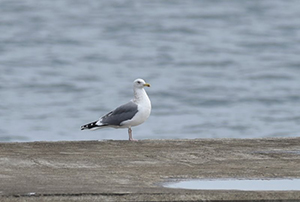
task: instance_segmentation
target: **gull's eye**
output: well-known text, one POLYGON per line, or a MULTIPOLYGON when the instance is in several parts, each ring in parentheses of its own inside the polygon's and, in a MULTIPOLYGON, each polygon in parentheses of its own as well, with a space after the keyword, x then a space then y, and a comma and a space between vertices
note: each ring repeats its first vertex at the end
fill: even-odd
POLYGON ((142 82, 138 81, 136 82, 139 84, 142 82))

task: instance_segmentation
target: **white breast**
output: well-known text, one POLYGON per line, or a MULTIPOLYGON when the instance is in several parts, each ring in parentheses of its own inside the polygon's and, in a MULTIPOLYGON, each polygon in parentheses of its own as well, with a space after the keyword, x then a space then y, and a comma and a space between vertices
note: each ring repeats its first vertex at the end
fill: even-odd
POLYGON ((141 91, 136 92, 136 95, 134 100, 131 101, 135 102, 138 106, 138 111, 135 115, 131 120, 125 121, 122 123, 122 127, 131 127, 139 125, 146 121, 150 115, 151 111, 151 102, 149 98, 144 89, 139 90, 141 91))

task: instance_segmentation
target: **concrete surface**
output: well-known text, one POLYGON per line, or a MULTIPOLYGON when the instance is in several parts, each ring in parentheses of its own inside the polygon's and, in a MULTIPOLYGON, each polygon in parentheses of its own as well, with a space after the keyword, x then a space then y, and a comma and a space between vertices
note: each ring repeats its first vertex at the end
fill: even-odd
POLYGON ((0 143, 0 201, 118 201, 232 201, 236 200, 291 201, 300 201, 300 191, 216 191, 174 189, 161 187, 161 183, 176 179, 207 178, 300 178, 300 138, 275 138, 273 139, 208 139, 186 140, 147 140, 135 142, 123 141, 90 141, 68 142, 41 142, 19 143, 0 143))

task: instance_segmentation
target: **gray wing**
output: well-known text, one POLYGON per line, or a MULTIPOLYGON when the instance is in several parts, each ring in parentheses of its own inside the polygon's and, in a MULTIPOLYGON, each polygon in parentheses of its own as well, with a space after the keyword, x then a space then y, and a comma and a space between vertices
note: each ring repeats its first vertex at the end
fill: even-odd
POLYGON ((104 125, 111 125, 120 126, 120 124, 124 121, 132 119, 134 116, 138 111, 138 107, 136 104, 131 101, 121 106, 110 112, 101 118, 101 123, 104 125))

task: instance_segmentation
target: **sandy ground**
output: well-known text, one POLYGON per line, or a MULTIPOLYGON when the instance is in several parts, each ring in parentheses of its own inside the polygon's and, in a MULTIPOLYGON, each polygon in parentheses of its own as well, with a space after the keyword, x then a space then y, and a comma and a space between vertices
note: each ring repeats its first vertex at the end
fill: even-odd
POLYGON ((0 143, 0 201, 126 201, 186 201, 253 200, 271 201, 275 199, 291 201, 300 199, 300 191, 237 191, 172 189, 163 187, 163 183, 180 179, 209 178, 245 178, 249 179, 272 178, 300 178, 300 138, 276 138, 272 139, 208 139, 186 140, 147 140, 135 142, 123 141, 94 141, 60 142, 4 143, 0 143))

